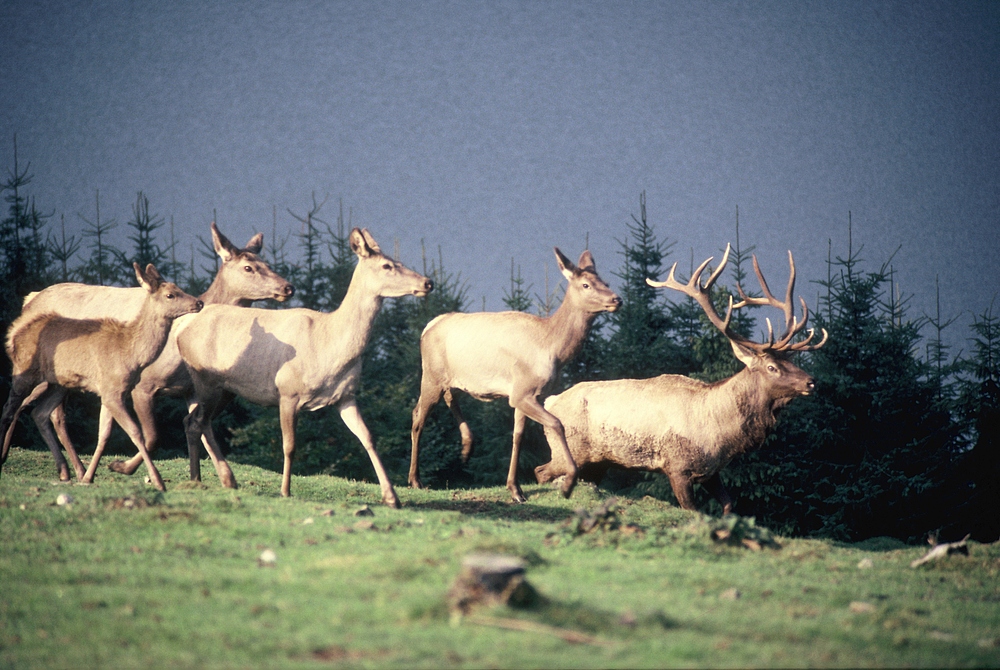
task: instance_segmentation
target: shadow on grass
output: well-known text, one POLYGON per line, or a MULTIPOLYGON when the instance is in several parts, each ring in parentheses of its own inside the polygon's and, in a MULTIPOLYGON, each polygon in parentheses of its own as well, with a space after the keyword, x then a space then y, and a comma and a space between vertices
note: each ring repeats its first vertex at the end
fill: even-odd
POLYGON ((572 516, 573 512, 564 508, 541 506, 531 503, 517 504, 473 497, 445 500, 416 501, 405 503, 405 507, 416 510, 446 511, 457 512, 468 516, 484 518, 523 521, 560 522, 572 516))
POLYGON ((899 539, 885 536, 879 536, 852 543, 839 541, 830 541, 831 545, 835 547, 873 552, 887 552, 912 548, 920 545, 909 545, 899 539))

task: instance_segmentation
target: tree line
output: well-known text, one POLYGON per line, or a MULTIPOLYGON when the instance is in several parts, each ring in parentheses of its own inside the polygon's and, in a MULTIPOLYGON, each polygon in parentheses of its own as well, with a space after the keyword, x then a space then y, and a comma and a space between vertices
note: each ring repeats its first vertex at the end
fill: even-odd
MULTIPOLYGON (((966 355, 952 355, 941 334, 955 319, 908 316, 906 300, 896 296, 891 262, 872 267, 850 243, 843 253, 828 252, 827 276, 818 280, 819 303, 809 316, 814 326, 829 331, 828 344, 795 360, 816 379, 817 392, 789 404, 763 449, 738 458, 721 474, 739 513, 784 534, 827 537, 850 542, 882 534, 919 542, 930 532, 993 541, 1000 537, 996 503, 1000 501, 1000 321, 991 308, 972 318, 966 355)), ((99 195, 79 237, 66 235, 64 219, 43 212, 29 193, 30 169, 18 165, 16 151, 14 165, 1 185, 7 214, 0 222, 0 326, 6 332, 27 293, 64 280, 107 285, 132 285, 131 262, 152 263, 187 291, 198 295, 207 288, 216 269, 211 244, 202 237, 183 261, 171 228, 139 191, 127 222, 101 219, 99 195), (118 226, 125 228, 126 249, 111 241, 123 239, 118 226)), ((609 274, 610 258, 601 264, 604 276, 624 301, 618 312, 601 314, 578 356, 562 370, 554 393, 584 380, 683 374, 710 382, 730 376, 740 369, 727 341, 692 300, 651 288, 644 279, 662 280, 673 261, 674 241, 659 238, 647 217, 644 193, 637 212, 620 229, 618 268, 609 274)), ((419 337, 425 325, 438 314, 472 309, 467 285, 445 267, 443 256, 423 250, 421 271, 434 280, 435 289, 427 298, 388 300, 378 318, 366 353, 358 402, 395 484, 405 484, 410 452, 410 413, 419 394, 420 368, 419 337)), ((299 306, 326 311, 336 309, 345 294, 356 262, 347 240, 352 218, 340 202, 332 217, 314 196, 305 211, 287 211, 298 231, 277 239, 277 217, 263 255, 297 289, 293 300, 275 309, 299 306)), ((453 488, 502 484, 510 452, 512 410, 503 402, 465 402, 463 408, 476 436, 475 452, 466 464, 460 460, 460 435, 444 404, 431 411, 420 442, 424 485, 453 488)), ((373 480, 370 461, 334 411, 300 415, 294 472, 373 480)), ((277 411, 236 400, 217 420, 217 433, 227 441, 230 460, 281 470, 282 454, 277 411)), ((560 304, 559 289, 534 292, 512 260, 509 287, 503 294, 506 308, 548 315, 560 304)), ((601 485, 620 494, 673 500, 669 484, 662 475, 611 471, 601 485)), ((160 398, 156 406, 163 454, 178 455, 186 449, 181 421, 186 409, 179 399, 160 398)), ((98 402, 83 394, 70 402, 68 420, 74 441, 84 448, 95 443, 98 402)), ((753 247, 739 247, 738 213, 732 266, 713 292, 720 313, 738 284, 749 291, 747 275, 753 247)), ((521 458, 520 481, 533 481, 532 468, 548 460, 548 448, 539 426, 528 425, 521 458)), ((754 313, 742 309, 733 316, 733 330, 753 340, 758 326, 754 313)), ((45 449, 36 430, 22 419, 16 443, 45 449)), ((118 430, 108 452, 130 455, 131 445, 118 430)), ((721 512, 709 495, 696 489, 703 511, 721 512)), ((11 368, 5 356, 0 371, 5 396, 11 368)))

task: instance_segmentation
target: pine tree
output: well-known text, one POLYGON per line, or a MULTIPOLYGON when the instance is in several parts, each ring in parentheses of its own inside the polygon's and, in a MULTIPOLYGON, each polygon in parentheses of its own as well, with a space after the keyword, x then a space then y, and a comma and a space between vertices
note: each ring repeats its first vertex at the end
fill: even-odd
POLYGON ((117 268, 117 260, 123 253, 108 242, 109 234, 119 225, 113 219, 109 221, 101 221, 100 194, 99 189, 95 194, 95 207, 96 215, 94 221, 90 221, 78 213, 79 218, 87 225, 82 232, 82 237, 92 239, 89 246, 90 255, 76 271, 82 283, 101 285, 110 285, 115 283, 120 274, 117 268))
POLYGON ((49 269, 50 259, 49 250, 42 233, 49 215, 40 213, 33 198, 29 199, 25 192, 27 186, 31 183, 30 164, 21 169, 18 160, 16 137, 14 143, 14 165, 7 178, 0 186, 0 193, 5 193, 4 200, 8 205, 8 216, 0 221, 0 327, 4 333, 10 324, 20 313, 23 299, 29 292, 39 290, 52 282, 53 277, 49 269))
POLYGON ((128 238, 134 244, 131 254, 118 253, 118 270, 121 284, 128 285, 134 284, 133 262, 145 267, 149 264, 154 264, 164 277, 176 277, 178 273, 177 268, 173 267, 168 249, 162 248, 156 241, 156 234, 166 223, 162 217, 150 211, 149 198, 140 190, 132 207, 133 216, 126 224, 132 231, 128 238))
POLYGON ((511 258, 510 281, 510 290, 504 292, 503 302, 510 310, 526 312, 532 306, 532 302, 529 296, 531 285, 525 286, 525 282, 521 275, 521 270, 519 264, 517 267, 517 272, 515 276, 515 262, 513 257, 511 258))
POLYGON ((674 243, 659 241, 647 217, 645 191, 640 196, 640 216, 632 215, 625 239, 619 241, 623 258, 623 268, 615 273, 623 282, 618 292, 623 301, 621 307, 610 316, 611 334, 608 340, 608 352, 605 373, 608 377, 647 377, 666 372, 687 372, 685 363, 688 358, 684 351, 673 339, 673 324, 670 311, 663 301, 662 291, 647 285, 646 279, 660 280, 664 261, 674 243))

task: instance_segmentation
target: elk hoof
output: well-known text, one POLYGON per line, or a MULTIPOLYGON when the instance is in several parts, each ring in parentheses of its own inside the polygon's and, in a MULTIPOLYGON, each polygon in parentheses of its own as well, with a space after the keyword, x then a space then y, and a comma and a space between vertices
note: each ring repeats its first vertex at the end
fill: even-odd
POLYGON ((571 495, 576 484, 576 478, 572 477, 566 476, 564 480, 563 484, 561 488, 561 492, 564 498, 569 498, 571 495))
POLYGON ((520 488, 516 487, 515 489, 510 489, 511 496, 513 502, 519 504, 527 502, 527 500, 520 488))
POLYGON ((423 485, 419 479, 414 478, 408 481, 410 488, 415 489, 423 489, 423 485))
POLYGON ((119 460, 114 460, 107 465, 108 469, 115 472, 120 474, 131 475, 135 471, 129 471, 128 467, 126 462, 119 460))

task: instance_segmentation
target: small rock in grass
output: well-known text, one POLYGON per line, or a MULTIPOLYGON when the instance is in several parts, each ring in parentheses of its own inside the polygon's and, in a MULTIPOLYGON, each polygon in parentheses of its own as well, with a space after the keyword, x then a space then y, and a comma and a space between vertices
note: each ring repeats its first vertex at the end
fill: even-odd
POLYGON ((741 592, 735 588, 730 588, 720 593, 719 598, 723 600, 727 600, 732 601, 738 600, 741 596, 741 592))
POLYGON ((321 512, 321 516, 328 517, 334 516, 335 513, 333 509, 328 509, 321 512))
POLYGON ((876 608, 872 603, 861 601, 852 601, 849 606, 849 610, 853 613, 858 614, 875 612, 876 608))
POLYGON ((314 523, 314 519, 313 517, 309 517, 305 519, 302 522, 303 525, 310 525, 314 523))
POLYGON ((258 559, 258 565, 261 567, 274 567, 277 562, 277 557, 275 552, 270 549, 265 549, 260 555, 258 559))
POLYGON ((489 554, 472 554, 463 559, 462 568, 448 592, 449 607, 454 617, 469 614, 471 610, 479 606, 507 605, 517 607, 529 607, 539 601, 540 597, 531 585, 526 582, 524 576, 526 567, 523 560, 513 556, 489 554))
POLYGON ((863 558, 857 565, 857 569, 870 569, 874 567, 874 563, 871 558, 863 558))
POLYGON ((69 505, 74 502, 74 498, 67 494, 59 494, 56 499, 56 505, 62 506, 69 505))
POLYGON ((363 505, 354 512, 354 516, 361 517, 370 516, 374 516, 374 513, 367 504, 363 505))

